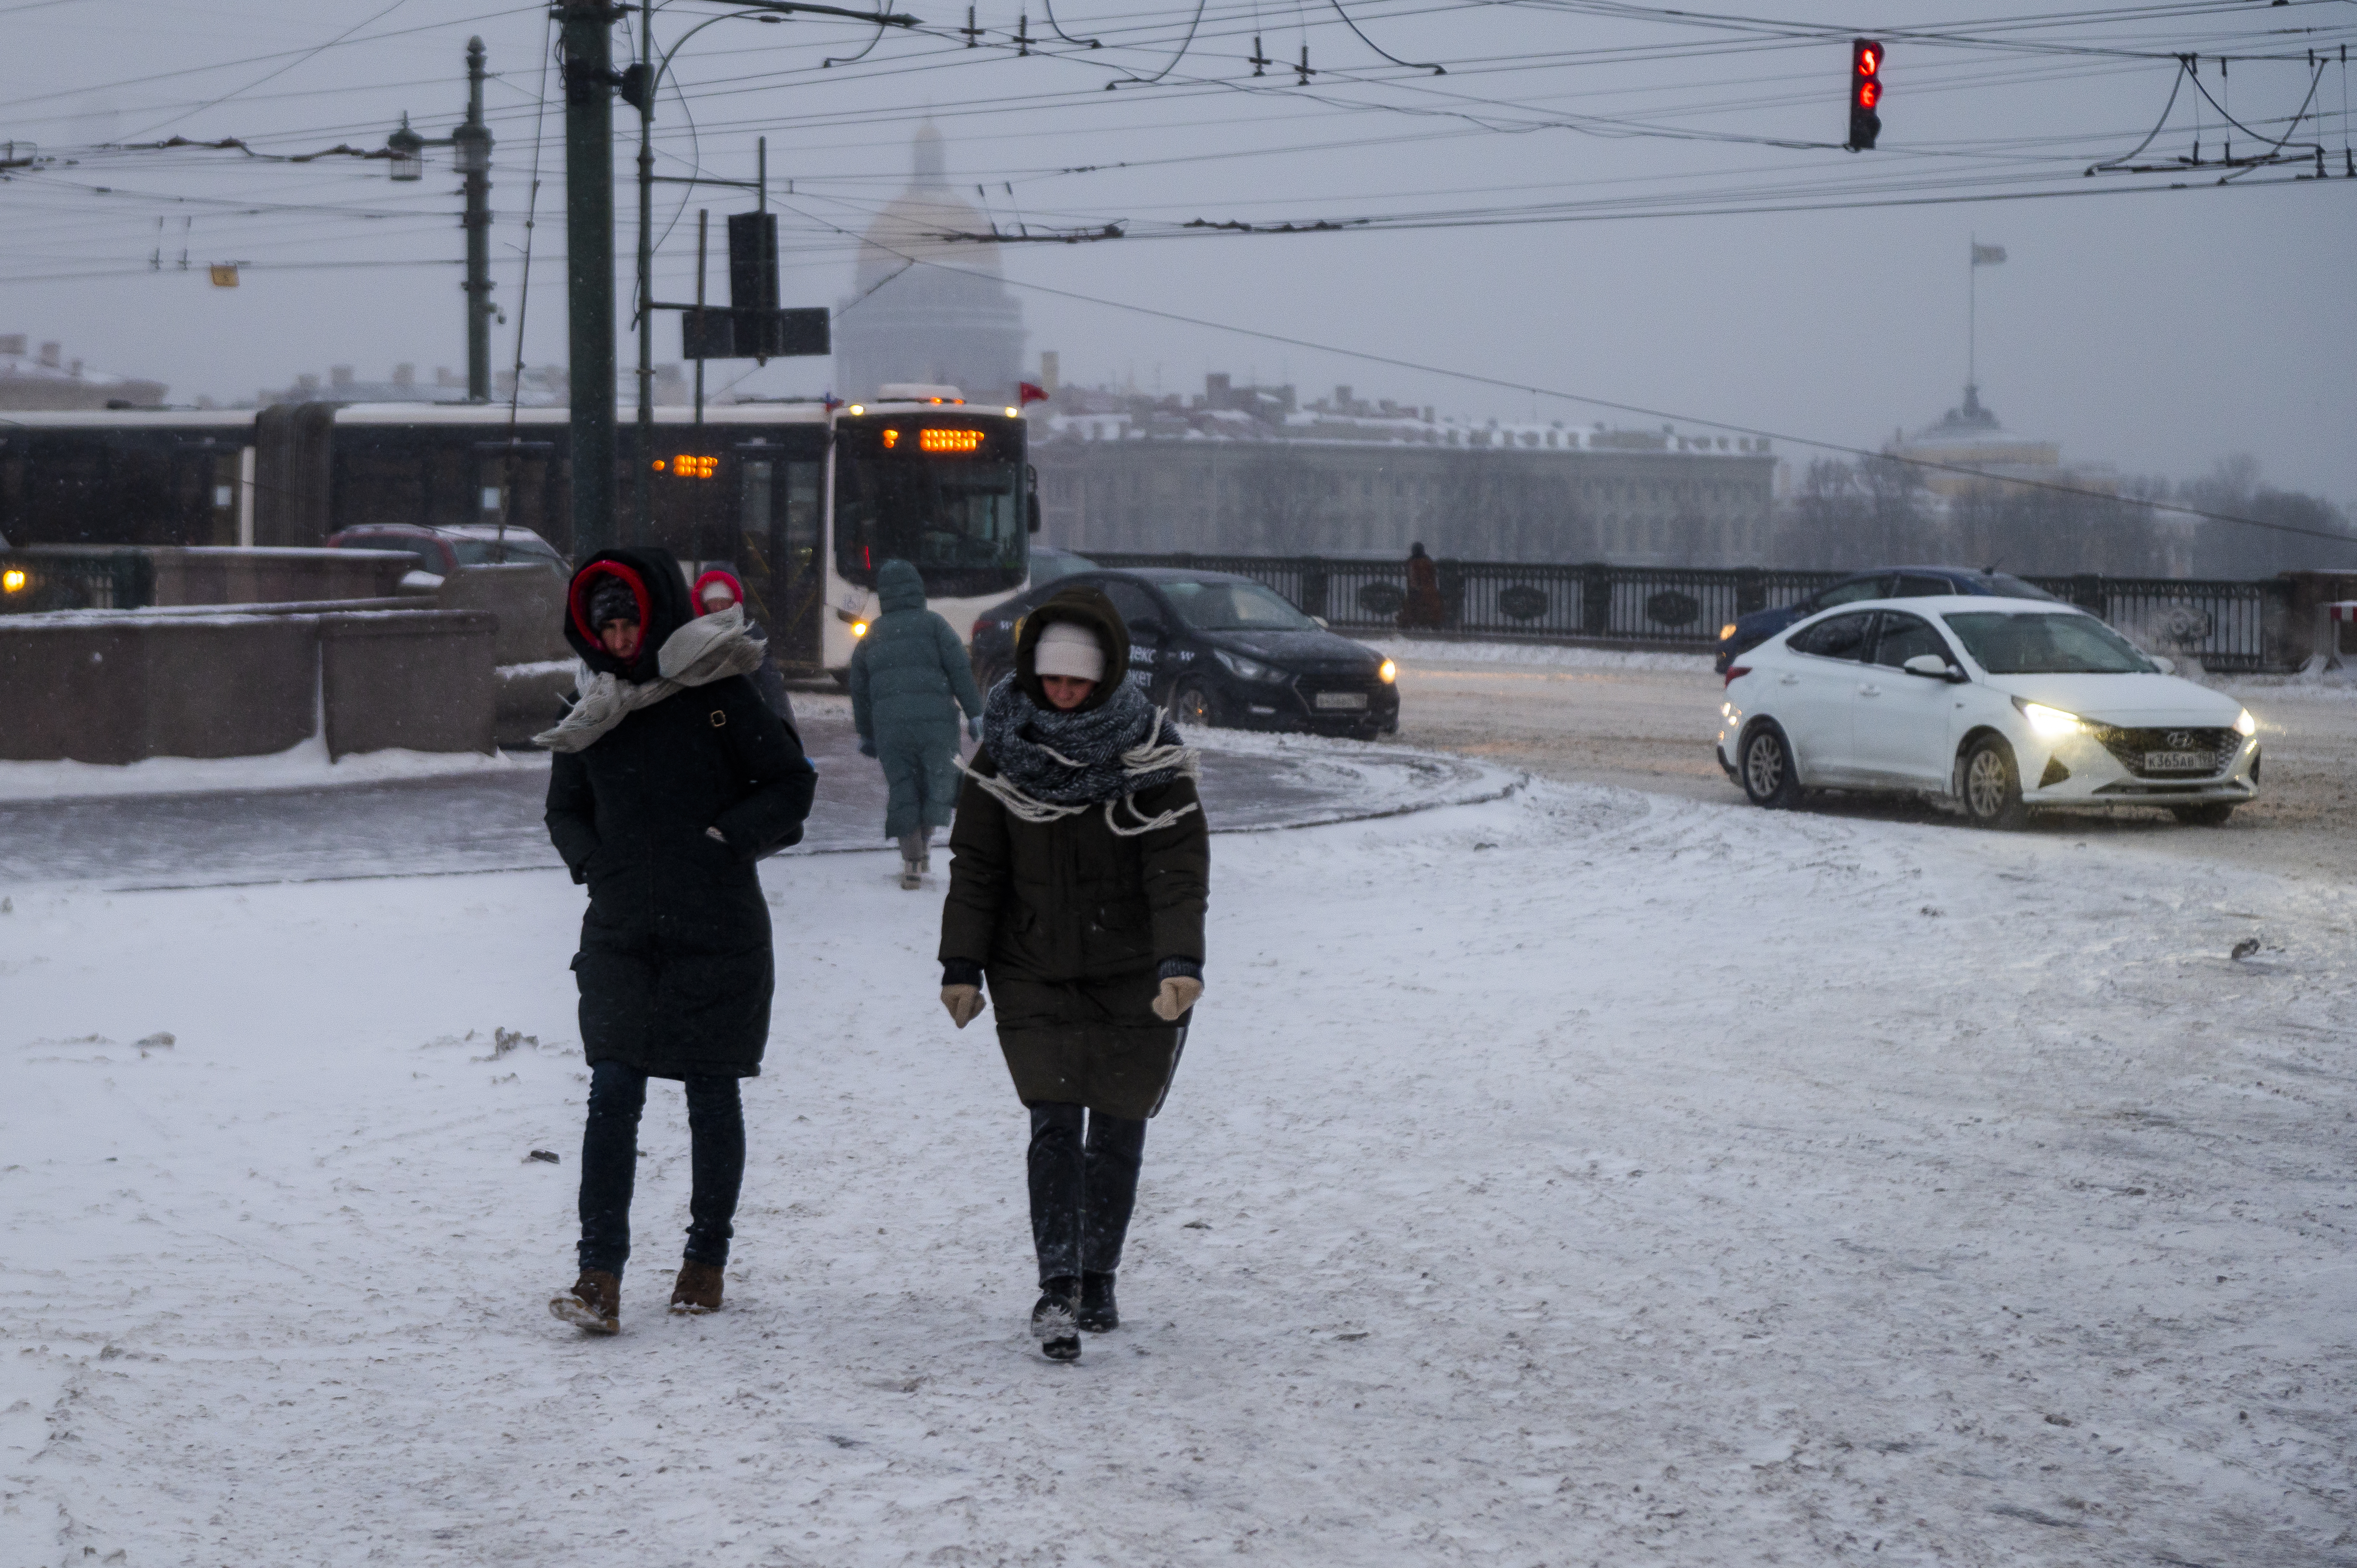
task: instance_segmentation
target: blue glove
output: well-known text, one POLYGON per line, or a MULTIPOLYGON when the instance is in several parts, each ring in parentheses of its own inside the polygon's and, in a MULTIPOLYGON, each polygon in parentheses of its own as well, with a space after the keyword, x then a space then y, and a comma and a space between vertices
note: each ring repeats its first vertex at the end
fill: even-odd
POLYGON ((858 748, 861 755, 872 758, 877 757, 878 754, 877 744, 873 739, 865 739, 860 742, 858 748))
POLYGON ((969 738, 976 742, 982 739, 982 719, 978 716, 967 718, 966 726, 969 738))

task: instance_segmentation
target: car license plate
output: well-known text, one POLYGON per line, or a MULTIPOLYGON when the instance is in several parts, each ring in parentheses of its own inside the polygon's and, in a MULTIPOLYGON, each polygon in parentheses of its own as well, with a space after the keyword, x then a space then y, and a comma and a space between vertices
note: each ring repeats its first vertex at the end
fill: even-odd
POLYGON ((1365 693, 1349 692, 1322 692, 1315 694, 1315 707, 1321 710, 1364 710, 1368 705, 1368 698, 1365 693))
POLYGON ((2215 758, 2208 752, 2171 751, 2148 751, 2144 756, 2144 765, 2146 772, 2210 772, 2215 767, 2215 758))

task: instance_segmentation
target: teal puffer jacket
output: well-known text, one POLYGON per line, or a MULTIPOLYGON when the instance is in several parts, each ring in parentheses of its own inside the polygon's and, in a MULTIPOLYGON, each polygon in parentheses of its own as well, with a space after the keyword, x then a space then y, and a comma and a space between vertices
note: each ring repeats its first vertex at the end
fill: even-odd
POLYGON ((854 652, 848 676, 855 722, 860 738, 887 753, 914 746, 955 750, 961 707, 967 716, 979 716, 983 704, 965 650, 955 630, 941 616, 926 609, 922 581, 916 568, 905 561, 888 560, 878 571, 877 588, 883 609, 854 652))

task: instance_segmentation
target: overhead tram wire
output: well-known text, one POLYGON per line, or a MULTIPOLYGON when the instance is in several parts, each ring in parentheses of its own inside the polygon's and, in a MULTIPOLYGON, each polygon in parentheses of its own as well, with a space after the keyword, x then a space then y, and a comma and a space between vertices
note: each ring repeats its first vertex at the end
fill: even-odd
MULTIPOLYGON (((1595 396, 1280 334, 1008 278, 1007 285, 1031 292, 1361 361, 1646 418, 1669 421, 1829 452, 2042 491, 2144 507, 2178 515, 2324 540, 2357 548, 2357 535, 2213 511, 2177 503, 2122 497, 2115 493, 2054 482, 1993 475, 1961 465, 1864 448, 1791 433, 1595 396)), ((893 252, 913 263, 955 271, 938 263, 893 252)))

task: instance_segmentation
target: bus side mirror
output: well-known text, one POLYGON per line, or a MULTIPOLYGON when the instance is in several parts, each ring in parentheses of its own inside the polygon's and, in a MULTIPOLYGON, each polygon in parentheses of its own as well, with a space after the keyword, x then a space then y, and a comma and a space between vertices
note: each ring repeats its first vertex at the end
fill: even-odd
POLYGON ((1042 523, 1040 504, 1037 493, 1027 495, 1027 532, 1033 534, 1040 533, 1042 523))

